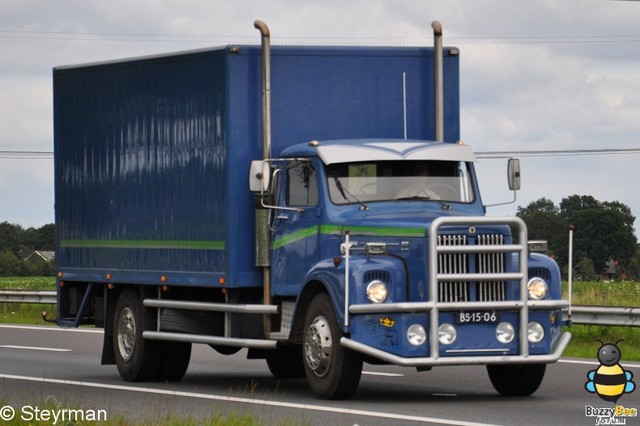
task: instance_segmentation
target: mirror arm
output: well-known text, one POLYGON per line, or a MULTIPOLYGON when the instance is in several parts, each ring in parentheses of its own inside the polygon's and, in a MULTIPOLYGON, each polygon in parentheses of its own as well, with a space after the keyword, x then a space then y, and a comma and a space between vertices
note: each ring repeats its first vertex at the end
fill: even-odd
POLYGON ((517 194, 516 196, 517 191, 515 190, 513 190, 513 199, 510 201, 503 202, 492 204, 488 204, 484 205, 485 208, 498 206, 502 205, 506 205, 515 203, 517 198, 517 194))
MULTIPOLYGON (((260 204, 262 208, 275 210, 294 211, 300 213, 304 212, 304 208, 289 207, 270 205, 264 203, 264 189, 265 188, 261 187, 260 196, 260 204)), ((274 182, 276 181, 276 175, 281 172, 281 169, 275 169, 271 177, 271 181, 274 182)))

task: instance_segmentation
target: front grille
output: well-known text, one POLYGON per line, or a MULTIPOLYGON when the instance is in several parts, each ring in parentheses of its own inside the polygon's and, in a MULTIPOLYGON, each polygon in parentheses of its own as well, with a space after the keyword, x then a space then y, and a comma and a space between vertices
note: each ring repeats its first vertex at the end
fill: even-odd
POLYGON ((372 281, 377 280, 382 282, 386 284, 391 284, 391 278, 389 272, 385 271, 381 271, 375 270, 373 271, 369 271, 365 272, 364 279, 365 282, 368 283, 372 281))
POLYGON ((543 279, 548 282, 551 280, 551 274, 549 270, 542 268, 529 268, 528 273, 529 278, 534 277, 538 277, 543 279))
MULTIPOLYGON (((469 273, 468 268, 467 255, 462 253, 442 253, 438 255, 438 273, 445 274, 460 274, 469 273)), ((467 282, 458 281, 456 282, 439 282, 439 301, 444 302, 464 302, 469 301, 469 286, 467 282)), ((438 246, 458 246, 467 244, 467 237, 463 235, 438 235, 438 246)))
MULTIPOLYGON (((471 254, 461 253, 438 253, 438 274, 462 274, 475 273, 488 274, 503 273, 505 265, 503 253, 475 253, 471 254)), ((477 282, 455 281, 444 281, 438 283, 438 298, 439 302, 494 301, 506 301, 505 281, 485 281, 477 282)), ((483 245, 504 245, 504 237, 500 235, 480 235, 475 238, 471 238, 464 235, 438 235, 438 246, 483 245)))
MULTIPOLYGON (((478 283, 478 301, 505 301, 505 281, 487 281, 478 283)), ((504 273, 504 254, 500 253, 478 253, 478 273, 504 273)), ((500 245, 504 244, 502 235, 478 235, 478 245, 500 245)))

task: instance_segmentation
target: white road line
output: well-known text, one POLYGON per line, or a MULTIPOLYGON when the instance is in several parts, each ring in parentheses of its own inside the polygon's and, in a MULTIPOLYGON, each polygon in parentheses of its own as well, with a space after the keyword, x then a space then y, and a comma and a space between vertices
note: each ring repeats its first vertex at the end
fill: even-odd
POLYGON ((469 426, 490 426, 489 424, 454 420, 441 418, 406 415, 395 413, 375 412, 375 411, 351 409, 309 404, 303 404, 266 400, 215 395, 191 392, 187 392, 119 385, 111 385, 99 383, 85 382, 25 376, 0 374, 0 379, 28 381, 52 384, 58 384, 124 391, 200 399, 227 402, 280 407, 351 415, 378 418, 384 418, 392 420, 402 420, 446 425, 469 426))
POLYGON ((362 374, 375 376, 394 377, 404 377, 405 375, 401 373, 390 373, 382 372, 366 371, 362 371, 362 374))
POLYGON ((42 331, 73 332, 96 333, 103 334, 103 329, 85 328, 65 328, 54 326, 32 326, 24 325, 4 324, 0 324, 0 328, 31 330, 42 331))
MULTIPOLYGON (((599 361, 585 360, 566 359, 562 359, 557 362, 562 363, 578 364, 587 365, 600 365, 599 361)), ((624 362, 624 360, 623 359, 621 363, 620 361, 620 365, 625 368, 639 368, 640 370, 640 364, 638 363, 630 363, 624 362)))
POLYGON ((72 350, 70 349, 55 348, 37 347, 26 346, 6 345, 0 345, 0 348, 15 349, 34 350, 41 351, 62 352, 69 352, 72 350))

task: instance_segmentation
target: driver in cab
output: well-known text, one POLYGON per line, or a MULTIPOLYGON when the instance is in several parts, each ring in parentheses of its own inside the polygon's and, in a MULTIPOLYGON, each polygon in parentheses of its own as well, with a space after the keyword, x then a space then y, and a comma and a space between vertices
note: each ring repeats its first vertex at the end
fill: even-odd
POLYGON ((425 165, 421 167, 416 167, 412 176, 408 176, 405 181, 407 185, 397 194, 396 199, 421 199, 440 200, 440 196, 428 187, 429 178, 430 174, 428 169, 425 165))

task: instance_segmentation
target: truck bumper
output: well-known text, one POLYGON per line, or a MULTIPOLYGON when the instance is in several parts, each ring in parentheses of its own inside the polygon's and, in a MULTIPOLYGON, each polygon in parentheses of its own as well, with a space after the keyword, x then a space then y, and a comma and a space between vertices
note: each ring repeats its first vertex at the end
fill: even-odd
POLYGON ((425 357, 407 358, 395 355, 381 350, 355 341, 345 337, 341 338, 340 342, 342 346, 386 362, 400 366, 409 367, 468 365, 507 364, 545 364, 557 362, 571 339, 571 334, 568 332, 563 332, 551 353, 543 355, 536 355, 522 356, 516 355, 494 356, 472 356, 450 357, 425 357))

